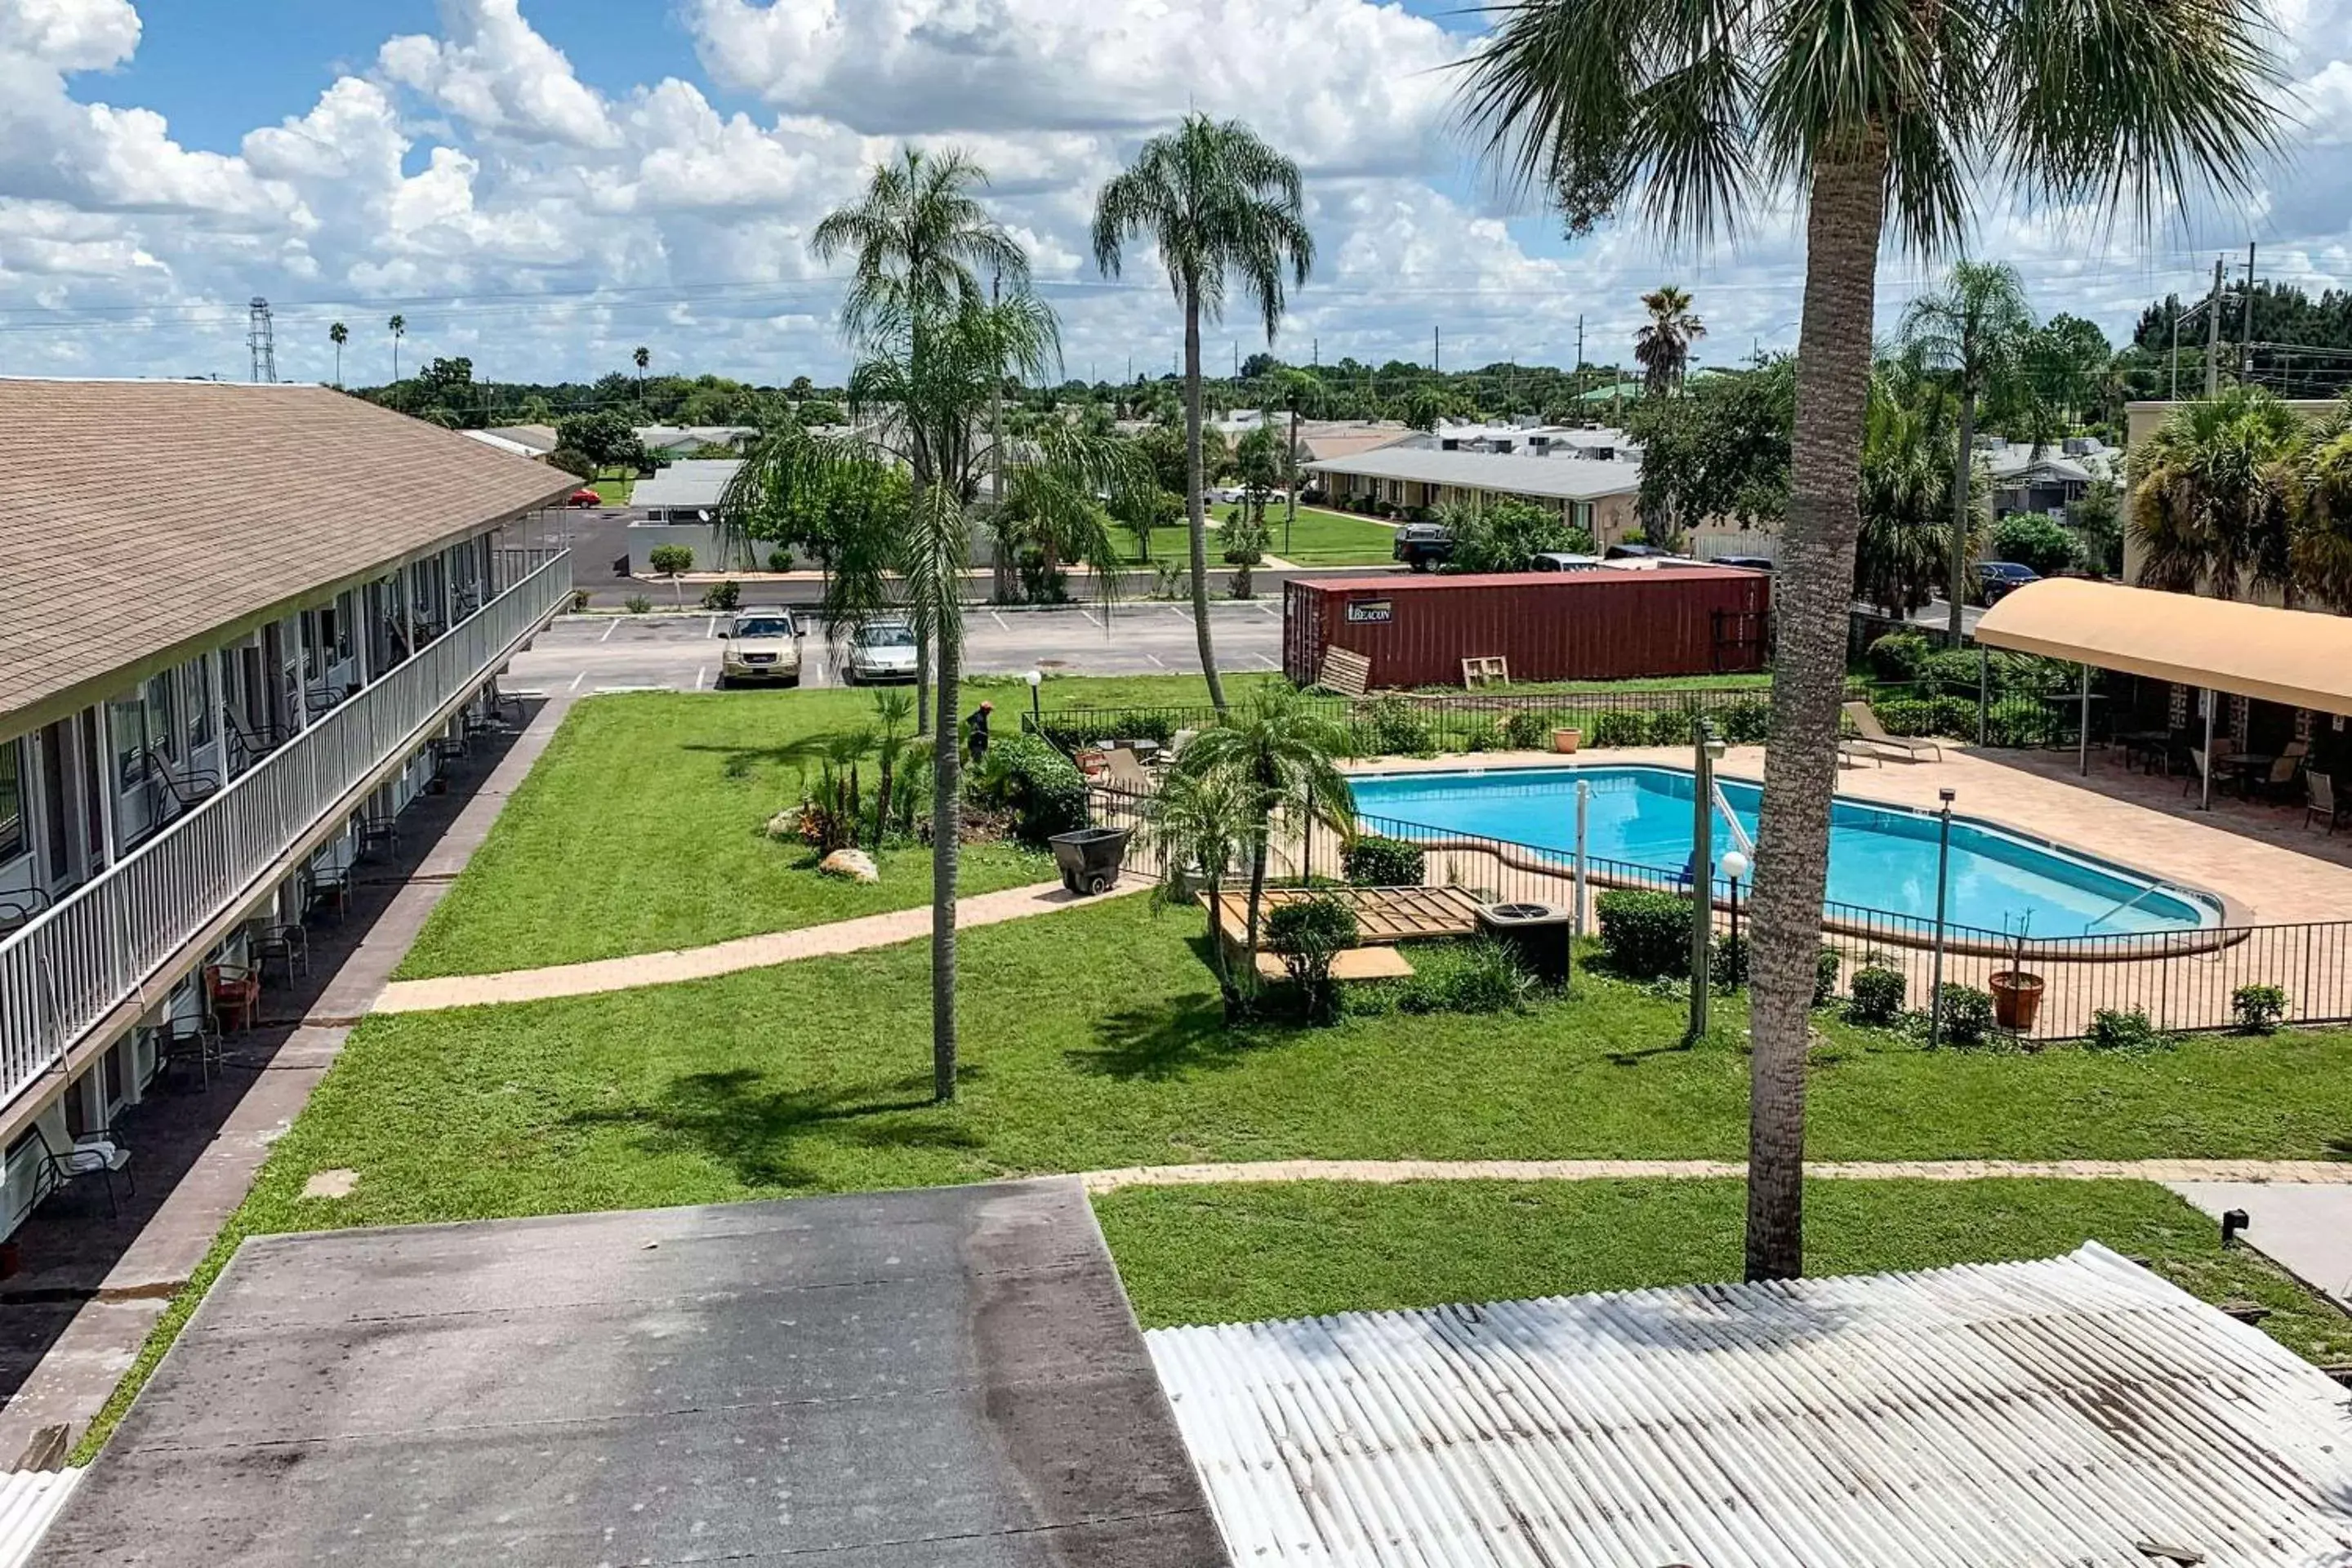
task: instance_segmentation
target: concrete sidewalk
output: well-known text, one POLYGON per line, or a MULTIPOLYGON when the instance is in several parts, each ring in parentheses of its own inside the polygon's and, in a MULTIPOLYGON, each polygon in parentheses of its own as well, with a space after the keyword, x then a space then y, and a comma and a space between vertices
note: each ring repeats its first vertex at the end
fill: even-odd
MULTIPOLYGON (((814 957, 835 955, 893 945, 929 935, 931 928, 931 910, 925 906, 789 931, 742 938, 695 949, 657 952, 529 970, 394 983, 383 987, 372 1010, 397 1014, 592 994, 707 978, 814 957)), ((959 931, 1050 913, 1095 900, 1072 894, 1056 881, 961 899, 956 910, 959 931)), ((1129 875, 1105 898, 1137 892, 1152 886, 1149 879, 1129 875)))
POLYGON ((2171 1189, 2215 1219, 2231 1209, 2243 1210, 2251 1222, 2242 1239, 2346 1310, 2352 1311, 2352 1191, 2343 1187, 2283 1184, 2256 1181, 2168 1181, 2171 1189))

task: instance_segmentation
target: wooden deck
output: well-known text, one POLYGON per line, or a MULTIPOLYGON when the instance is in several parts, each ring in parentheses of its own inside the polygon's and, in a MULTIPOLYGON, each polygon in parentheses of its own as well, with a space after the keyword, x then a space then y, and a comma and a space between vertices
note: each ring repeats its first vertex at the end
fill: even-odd
MULTIPOLYGON (((1357 917, 1360 943, 1373 945, 1423 939, 1467 936, 1476 933, 1478 902, 1463 889, 1449 887, 1385 888, 1266 889, 1262 897, 1265 910, 1312 897, 1332 897, 1348 905, 1357 917)), ((1228 931, 1245 930, 1249 897, 1245 888, 1221 892, 1222 923, 1228 931)))

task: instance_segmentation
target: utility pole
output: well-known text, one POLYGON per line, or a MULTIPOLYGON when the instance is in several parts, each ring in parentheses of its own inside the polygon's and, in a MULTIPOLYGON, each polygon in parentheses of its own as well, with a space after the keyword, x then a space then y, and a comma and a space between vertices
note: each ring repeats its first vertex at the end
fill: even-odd
POLYGON ((2168 401, 2178 403, 2178 382, 2180 310, 2175 296, 2172 309, 2169 385, 2168 401))
POLYGON ((1585 390, 1583 367, 1585 355, 1585 331, 1584 316, 1580 312, 1578 322, 1577 350, 1575 370, 1575 384, 1578 402, 1576 412, 1581 414, 1581 399, 1585 390))
POLYGON ((2240 363, 2240 378, 2242 383, 2250 383, 2252 378, 2256 249, 2254 241, 2249 240, 2246 287, 2242 316, 2240 363))
POLYGON ((1319 337, 1311 338, 1311 363, 1314 368, 1319 369, 1319 337))
POLYGON ((1432 366, 1433 374, 1442 374, 1442 327, 1433 327, 1433 356, 1432 366))
POLYGON ((2209 401, 2218 395, 2219 323, 2223 280, 2223 261, 2217 257, 2214 268, 2213 290, 2209 303, 2208 341, 2205 372, 2205 396, 2209 401))

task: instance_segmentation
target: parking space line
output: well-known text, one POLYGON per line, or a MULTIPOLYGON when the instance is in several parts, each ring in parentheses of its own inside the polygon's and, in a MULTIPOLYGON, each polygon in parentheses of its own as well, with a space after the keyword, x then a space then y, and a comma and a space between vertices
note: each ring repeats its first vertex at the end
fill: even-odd
POLYGON ((707 666, 698 667, 693 689, 697 691, 701 691, 708 671, 707 666))
POLYGON ((607 626, 602 636, 596 639, 599 643, 607 642, 622 624, 619 618, 615 617, 607 626))
POLYGON ((1263 653, 1251 655, 1268 670, 1279 670, 1281 667, 1276 661, 1263 653))
POLYGON ((576 692, 584 680, 587 671, 583 668, 573 679, 568 689, 572 692, 576 692))
POLYGON ((1163 669, 1170 668, 1167 664, 1157 656, 1147 651, 1145 656, 1154 666, 1163 669))
POLYGON ((713 616, 710 619, 705 634, 707 639, 716 637, 719 623, 719 616, 713 616))
POLYGON ((1262 613, 1279 619, 1281 612, 1267 603, 1258 602, 1255 606, 1262 613))
POLYGON ((1009 626, 999 613, 992 609, 989 613, 992 619, 995 621, 1001 630, 1009 631, 1009 626))
POLYGON ((1090 610, 1080 605, 1079 612, 1089 623, 1098 626, 1102 625, 1097 618, 1090 610))

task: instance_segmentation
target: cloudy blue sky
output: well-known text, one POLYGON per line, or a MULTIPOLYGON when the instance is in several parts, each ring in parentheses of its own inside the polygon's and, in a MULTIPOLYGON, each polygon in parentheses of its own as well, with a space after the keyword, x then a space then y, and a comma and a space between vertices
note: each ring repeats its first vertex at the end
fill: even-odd
MULTIPOLYGON (((1692 289, 1712 330, 1702 358, 1719 363, 1792 341, 1801 268, 1786 227, 1767 220, 1738 244, 1672 255, 1629 230, 1565 245, 1542 213, 1507 210, 1481 179, 1450 116, 1451 72, 1483 22, 1445 0, 0 0, 0 374, 245 374, 245 300, 261 293, 276 304, 281 376, 328 376, 327 323, 348 321, 347 379, 380 379, 390 368, 385 317, 407 316, 405 357, 466 353, 486 376, 539 380, 614 369, 642 342, 665 367, 772 381, 839 373, 838 282, 807 258, 805 234, 900 139, 959 142, 992 169, 1000 214, 1025 241, 1064 319, 1070 372, 1108 376, 1169 363, 1178 322, 1149 263, 1108 284, 1085 255, 1092 194, 1147 135, 1192 109, 1247 119, 1305 166, 1321 259, 1278 348, 1289 358, 1425 359, 1440 326, 1450 368, 1507 357, 1566 363, 1582 316, 1595 359, 1623 353, 1641 290, 1670 279, 1692 289)), ((2263 272, 2320 287, 2352 278, 2352 0, 2273 0, 2290 70, 2291 150, 2248 207, 2185 215, 2147 240, 1990 202, 1973 248, 2016 263, 2042 310, 2074 310, 2119 332, 2151 295, 2196 289, 2216 250, 2260 242, 2263 272)), ((1879 307, 1883 325, 1924 279, 1916 264, 1890 258, 1879 307)), ((1245 321, 1217 339, 1225 355, 1261 346, 1245 321)))

